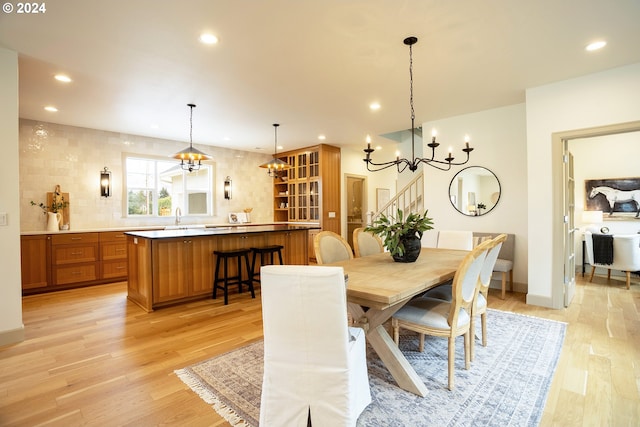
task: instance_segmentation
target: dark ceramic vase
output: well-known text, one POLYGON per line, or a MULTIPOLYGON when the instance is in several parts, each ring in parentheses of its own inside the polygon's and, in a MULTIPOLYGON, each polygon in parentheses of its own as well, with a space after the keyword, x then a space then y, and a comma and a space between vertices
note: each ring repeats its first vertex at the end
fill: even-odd
POLYGON ((421 241, 419 237, 415 235, 404 237, 400 240, 404 248, 404 253, 402 256, 398 255, 393 255, 394 261, 399 262, 404 262, 406 263, 415 262, 420 254, 421 250, 421 241))

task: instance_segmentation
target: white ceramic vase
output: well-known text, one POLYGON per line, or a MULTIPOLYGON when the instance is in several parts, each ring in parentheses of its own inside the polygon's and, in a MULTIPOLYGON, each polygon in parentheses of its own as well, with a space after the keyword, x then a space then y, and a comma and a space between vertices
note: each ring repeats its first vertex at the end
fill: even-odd
POLYGON ((47 215, 47 231, 52 232, 58 232, 60 227, 60 223, 62 218, 61 214, 57 212, 48 212, 47 215))

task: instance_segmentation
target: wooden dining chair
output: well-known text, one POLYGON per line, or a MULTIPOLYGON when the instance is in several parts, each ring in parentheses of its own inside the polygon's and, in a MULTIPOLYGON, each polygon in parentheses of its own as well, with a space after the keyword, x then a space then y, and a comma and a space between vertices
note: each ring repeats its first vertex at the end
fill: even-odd
MULTIPOLYGON (((481 319, 482 339, 482 345, 486 347, 487 343, 487 319, 488 293, 492 278, 495 264, 503 244, 507 238, 507 234, 502 234, 490 240, 489 241, 488 250, 479 278, 480 283, 478 293, 472 307, 471 329, 470 356, 470 360, 473 361, 475 354, 475 317, 480 315, 481 319)), ((452 301, 452 289, 451 284, 446 284, 432 289, 424 294, 424 296, 448 301, 452 301)))
POLYGON ((456 271, 452 284, 452 301, 445 301, 440 299, 425 297, 413 299, 394 314, 392 322, 394 341, 399 344, 399 329, 402 328, 414 331, 419 334, 419 352, 424 351, 424 335, 448 338, 448 390, 453 390, 454 386, 455 364, 455 338, 463 334, 464 338, 465 370, 470 368, 470 332, 473 304, 479 290, 479 276, 491 242, 487 241, 479 245, 466 255, 456 271))
POLYGON ((358 227, 353 232, 353 240, 355 257, 359 257, 371 255, 384 252, 384 247, 381 238, 377 235, 373 233, 365 231, 365 227, 358 227))
POLYGON ((318 265, 334 263, 335 262, 353 259, 354 257, 352 249, 348 242, 341 236, 331 231, 325 231, 320 232, 314 236, 314 249, 316 260, 318 265))

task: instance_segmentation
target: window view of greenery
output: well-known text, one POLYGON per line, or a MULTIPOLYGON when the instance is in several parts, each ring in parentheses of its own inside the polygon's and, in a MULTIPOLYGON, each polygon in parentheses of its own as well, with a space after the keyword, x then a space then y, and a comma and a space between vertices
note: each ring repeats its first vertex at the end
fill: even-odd
POLYGON ((177 162, 147 158, 130 157, 126 159, 127 209, 127 216, 172 216, 178 206, 185 215, 212 215, 212 185, 213 167, 209 165, 203 165, 200 170, 191 172, 183 171, 177 162))

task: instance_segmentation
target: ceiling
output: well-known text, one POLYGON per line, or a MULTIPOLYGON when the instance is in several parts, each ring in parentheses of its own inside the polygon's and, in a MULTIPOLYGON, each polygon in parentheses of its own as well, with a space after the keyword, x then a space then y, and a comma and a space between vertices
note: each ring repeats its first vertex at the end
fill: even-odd
POLYGON ((413 34, 420 40, 413 48, 415 124, 451 116, 525 102, 525 89, 621 66, 640 62, 640 2, 636 0, 455 0, 333 0, 311 1, 289 0, 191 0, 166 2, 154 0, 116 0, 108 1, 62 0, 46 2, 46 13, 35 14, 0 13, 0 46, 19 52, 19 110, 21 118, 183 141, 189 141, 189 102, 198 105, 193 111, 193 143, 272 153, 274 148, 273 123, 280 123, 277 142, 288 150, 318 143, 318 135, 325 134, 327 144, 364 147, 366 134, 371 134, 374 144, 386 144, 382 135, 410 128, 409 89, 409 52, 402 39, 413 34), (220 43, 206 46, 197 40, 204 30, 217 35, 220 43), (599 38, 609 42, 603 50, 589 53, 583 47, 599 38), (74 80, 66 85, 52 79, 56 73, 65 73, 74 80), (55 104, 59 111, 51 114, 42 107, 55 104), (381 109, 372 112, 369 103, 380 102, 381 109))

